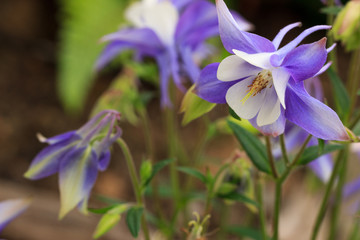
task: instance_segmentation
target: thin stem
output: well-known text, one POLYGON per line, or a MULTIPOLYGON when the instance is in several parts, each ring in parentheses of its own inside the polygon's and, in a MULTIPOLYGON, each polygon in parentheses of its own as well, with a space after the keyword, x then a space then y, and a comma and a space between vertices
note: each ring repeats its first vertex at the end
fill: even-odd
POLYGON ((284 134, 282 134, 279 136, 281 149, 283 157, 285 161, 286 166, 289 166, 290 164, 288 157, 286 148, 285 143, 284 134))
POLYGON ((152 161, 154 161, 155 157, 155 151, 152 139, 152 132, 150 127, 149 118, 146 109, 144 109, 140 112, 141 120, 143 125, 144 131, 145 143, 147 154, 147 158, 148 158, 152 161))
POLYGON ((359 66, 360 62, 360 50, 357 50, 352 53, 349 70, 347 82, 348 84, 348 90, 350 95, 351 105, 350 110, 350 114, 348 115, 352 116, 353 113, 356 105, 357 95, 357 91, 359 86, 360 76, 360 70, 359 66))
POLYGON ((266 226, 266 221, 264 205, 263 196, 263 182, 258 176, 256 183, 255 182, 256 191, 256 195, 258 202, 259 206, 258 211, 259 209, 259 214, 261 226, 262 239, 266 240, 267 239, 266 226))
POLYGON ((345 153, 342 149, 339 153, 329 181, 327 186, 326 189, 325 194, 322 201, 321 206, 316 219, 313 230, 311 240, 316 240, 317 235, 319 231, 321 224, 325 216, 328 203, 331 193, 331 191, 333 188, 337 175, 339 169, 341 165, 341 160, 342 160, 345 153))
POLYGON ((267 152, 268 158, 270 162, 271 169, 273 174, 273 176, 276 180, 279 177, 276 167, 274 158, 272 153, 271 144, 269 136, 265 136, 267 152))
POLYGON ((334 202, 334 206, 332 210, 331 224, 330 231, 330 235, 329 240, 335 240, 337 236, 336 234, 338 227, 338 218, 340 214, 343 191, 343 188, 345 184, 347 168, 348 156, 348 148, 347 148, 343 151, 345 151, 343 159, 341 162, 342 163, 339 169, 339 178, 336 189, 336 193, 334 202))
MULTIPOLYGON (((336 46, 329 54, 329 60, 332 61, 332 66, 335 72, 337 72, 338 67, 337 64, 337 57, 336 46)), ((333 45, 334 43, 334 37, 332 32, 330 31, 332 30, 328 30, 327 39, 327 46, 329 47, 333 45)), ((332 26, 334 22, 334 15, 330 14, 329 14, 327 16, 327 25, 328 25, 332 26)), ((328 0, 327 3, 328 7, 330 7, 334 6, 334 0, 328 0)))
POLYGON ((281 203, 282 187, 282 183, 281 181, 277 181, 276 184, 275 199, 274 206, 273 225, 273 240, 277 240, 278 238, 279 221, 280 209, 281 203))
MULTIPOLYGON (((137 174, 134 161, 129 149, 125 141, 121 138, 120 137, 117 141, 118 144, 122 150, 127 164, 135 195, 137 203, 145 208, 145 204, 142 198, 140 182, 138 177, 137 174)), ((149 229, 147 223, 145 219, 145 214, 143 214, 141 219, 142 223, 142 227, 144 234, 146 240, 150 240, 149 229)))

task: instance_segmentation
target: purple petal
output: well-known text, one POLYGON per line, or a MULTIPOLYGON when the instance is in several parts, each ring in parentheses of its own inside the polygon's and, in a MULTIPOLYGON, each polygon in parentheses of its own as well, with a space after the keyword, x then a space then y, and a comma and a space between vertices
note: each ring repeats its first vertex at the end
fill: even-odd
POLYGON ((4 227, 10 223, 13 219, 17 217, 21 214, 29 207, 30 203, 30 199, 11 199, 13 200, 9 200, 1 202, 0 203, 0 233, 4 228, 4 227))
POLYGON ((324 38, 319 41, 311 44, 305 44, 298 47, 293 50, 287 54, 283 61, 282 66, 284 68, 289 72, 293 79, 297 82, 313 77, 323 66, 325 64, 327 56, 326 45, 326 38, 324 38))
POLYGON ((321 101, 322 101, 324 97, 323 94, 323 90, 322 85, 319 78, 315 77, 309 79, 305 81, 304 80, 304 84, 305 88, 310 95, 321 101))
POLYGON ((91 190, 96 180, 98 171, 98 166, 96 153, 89 147, 82 147, 74 149, 65 156, 63 160, 60 164, 59 175, 59 182, 61 201, 60 218, 64 217, 66 214, 79 204, 83 200, 88 198, 91 190))
POLYGON ((291 24, 290 24, 285 27, 281 29, 272 42, 276 49, 278 49, 283 38, 287 33, 287 32, 296 27, 300 27, 301 25, 301 23, 299 22, 291 24))
POLYGON ((307 29, 305 30, 292 41, 287 44, 283 47, 278 50, 278 54, 282 56, 284 56, 292 50, 306 37, 312 33, 319 30, 324 30, 332 28, 330 27, 332 26, 323 25, 319 25, 307 29))
POLYGON ((171 0, 172 3, 180 10, 185 7, 189 4, 198 0, 171 0))
POLYGON ((296 83, 291 78, 285 95, 286 107, 285 115, 287 119, 299 126, 314 136, 326 140, 337 140, 341 141, 350 139, 341 121, 335 112, 327 106, 309 95, 305 90, 303 82, 296 83))
POLYGON ((256 116, 248 121, 263 134, 267 136, 271 136, 276 137, 284 133, 286 118, 285 120, 284 111, 282 107, 281 108, 281 112, 279 117, 274 123, 267 125, 261 126, 261 127, 257 125, 256 120, 258 116, 256 116))
POLYGON ((145 28, 139 29, 123 29, 117 32, 107 35, 102 38, 102 41, 112 41, 104 50, 98 59, 95 66, 95 70, 100 70, 115 57, 122 51, 129 48, 134 49, 140 52, 141 54, 153 56, 157 54, 162 51, 164 47, 162 43, 157 36, 151 29, 145 28))
POLYGON ((169 57, 165 54, 161 55, 156 57, 157 63, 159 68, 160 80, 161 101, 161 105, 163 108, 166 107, 172 108, 172 104, 169 95, 169 83, 171 71, 170 61, 169 57))
POLYGON ((321 181, 326 182, 329 180, 332 172, 333 166, 332 157, 331 159, 331 154, 327 154, 321 156, 315 160, 309 163, 309 166, 320 179, 321 181))
POLYGON ((197 45, 201 43, 208 38, 219 34, 218 24, 217 13, 215 5, 207 1, 201 0, 193 3, 188 6, 180 17, 176 32, 175 38, 179 43, 188 45, 192 47, 193 50, 197 45))
POLYGON ((45 148, 35 157, 26 173, 24 175, 26 178, 34 180, 40 179, 49 176, 58 172, 59 168, 60 161, 62 160, 64 155, 73 147, 74 147, 81 138, 77 135, 73 135, 73 137, 69 139, 66 139, 60 142, 50 145, 45 148))
POLYGON ((101 153, 101 154, 98 160, 98 169, 101 171, 103 171, 107 169, 109 165, 111 156, 110 150, 108 150, 106 151, 101 153))
POLYGON ((199 68, 196 64, 193 59, 193 53, 190 47, 183 46, 179 46, 180 51, 179 52, 180 55, 183 62, 182 66, 182 70, 187 74, 193 84, 198 78, 200 73, 200 69, 199 68))
POLYGON ((200 97, 212 103, 226 103, 225 97, 227 92, 230 87, 239 82, 239 80, 227 82, 224 82, 217 79, 217 70, 220 63, 214 63, 207 66, 201 71, 200 76, 196 84, 195 93, 200 97))
POLYGON ((236 49, 248 53, 268 52, 272 52, 276 50, 273 44, 267 39, 262 37, 255 34, 249 33, 242 31, 237 23, 226 6, 223 0, 217 0, 216 3, 218 13, 219 25, 219 30, 221 39, 225 48, 229 53, 233 53, 232 49, 236 49))
POLYGON ((76 131, 71 131, 58 135, 55 136, 50 138, 47 138, 43 141, 40 142, 45 142, 49 144, 53 144, 57 143, 61 141, 64 141, 73 137, 76 133, 76 131))
POLYGON ((360 178, 357 178, 351 182, 346 184, 343 190, 343 194, 344 198, 348 198, 359 192, 360 188, 360 178))

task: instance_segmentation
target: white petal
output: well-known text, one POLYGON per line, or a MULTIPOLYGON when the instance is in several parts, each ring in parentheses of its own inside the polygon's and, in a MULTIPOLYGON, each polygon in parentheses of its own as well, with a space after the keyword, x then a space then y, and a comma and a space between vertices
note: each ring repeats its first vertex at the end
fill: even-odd
POLYGON ((244 60, 249 63, 257 67, 264 69, 269 69, 273 68, 273 67, 270 62, 270 57, 275 53, 273 52, 263 52, 259 53, 249 54, 245 52, 234 49, 233 50, 233 51, 236 55, 244 60))
POLYGON ((264 97, 265 95, 263 91, 259 93, 255 96, 251 96, 243 103, 242 101, 248 92, 248 87, 254 79, 254 77, 250 77, 230 87, 226 94, 226 100, 229 105, 235 112, 240 118, 249 119, 255 117, 263 103, 264 97))
POLYGON ((288 81, 290 77, 290 74, 280 68, 278 68, 272 70, 273 83, 278 97, 284 109, 286 109, 285 102, 285 93, 288 81))
POLYGON ((259 113, 257 117, 257 124, 258 126, 262 126, 274 123, 279 117, 281 112, 280 107, 280 103, 279 99, 276 94, 275 90, 272 88, 267 88, 265 94, 264 92, 265 97, 263 101, 264 102, 261 107, 259 113))
POLYGON ((143 14, 146 10, 146 5, 141 2, 135 2, 126 9, 125 14, 125 18, 135 26, 139 28, 140 28, 144 27, 143 14))
POLYGON ((235 55, 231 55, 222 60, 218 68, 217 73, 217 78, 222 81, 231 81, 236 80, 254 75, 255 75, 261 71, 262 69, 259 68, 252 65, 251 65, 239 57, 235 55))

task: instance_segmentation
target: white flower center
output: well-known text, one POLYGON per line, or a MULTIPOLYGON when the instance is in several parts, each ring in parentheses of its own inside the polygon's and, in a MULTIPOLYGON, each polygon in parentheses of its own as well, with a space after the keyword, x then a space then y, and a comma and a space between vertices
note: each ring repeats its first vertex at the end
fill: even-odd
POLYGON ((271 71, 267 70, 263 70, 255 77, 251 84, 247 86, 248 88, 247 95, 241 100, 242 104, 246 104, 245 103, 251 96, 255 96, 260 93, 261 93, 262 90, 269 86, 269 88, 271 88, 273 84, 273 80, 271 71))

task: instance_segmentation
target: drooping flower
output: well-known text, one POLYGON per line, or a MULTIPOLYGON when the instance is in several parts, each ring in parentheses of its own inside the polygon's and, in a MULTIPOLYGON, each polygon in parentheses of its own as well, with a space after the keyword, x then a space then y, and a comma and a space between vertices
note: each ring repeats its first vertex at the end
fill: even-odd
POLYGON ((4 229, 6 225, 7 225, 14 219, 24 212, 29 206, 31 201, 30 199, 11 199, 13 200, 8 200, 0 202, 0 232, 4 229))
POLYGON ((39 137, 40 141, 50 144, 40 152, 34 159, 24 176, 33 180, 41 179, 59 172, 59 183, 61 203, 61 207, 59 217, 63 217, 77 205, 83 213, 87 213, 87 202, 89 198, 91 190, 97 178, 98 171, 104 171, 108 166, 110 159, 110 147, 115 140, 121 136, 121 130, 115 123, 120 119, 120 115, 117 111, 111 110, 104 110, 95 116, 79 129, 75 131, 71 131, 49 138, 39 137))
POLYGON ((223 0, 216 0, 217 5, 220 35, 225 49, 233 55, 226 58, 220 63, 213 63, 204 68, 197 82, 196 92, 201 98, 214 103, 226 103, 242 118, 247 119, 260 131, 267 135, 277 136, 283 133, 286 119, 294 123, 316 137, 328 140, 348 140, 349 138, 344 127, 336 113, 327 106, 309 95, 305 89, 303 81, 316 76, 323 72, 329 67, 331 63, 325 64, 328 52, 333 48, 325 49, 326 38, 310 44, 298 45, 304 38, 315 31, 331 28, 328 26, 315 26, 304 31, 292 41, 280 48, 280 43, 287 32, 292 29, 301 25, 300 23, 291 24, 283 28, 272 41, 257 35, 240 30, 238 25, 227 8, 223 0))
MULTIPOLYGON (((194 82, 197 78, 200 71, 195 61, 196 56, 202 56, 206 55, 206 46, 204 42, 207 39, 218 34, 218 24, 215 6, 206 0, 145 0, 133 3, 127 10, 125 15, 128 21, 132 23, 133 27, 122 29, 114 33, 104 36, 101 40, 109 43, 99 58, 96 65, 96 69, 101 69, 116 56, 125 49, 135 49, 139 59, 145 56, 154 57, 159 67, 160 80, 161 100, 162 106, 170 108, 171 104, 168 93, 169 79, 171 75, 176 85, 180 90, 184 90, 183 81, 182 77, 184 76, 194 82)), ((240 28, 244 30, 251 28, 251 25, 238 15, 236 18, 240 28)))

